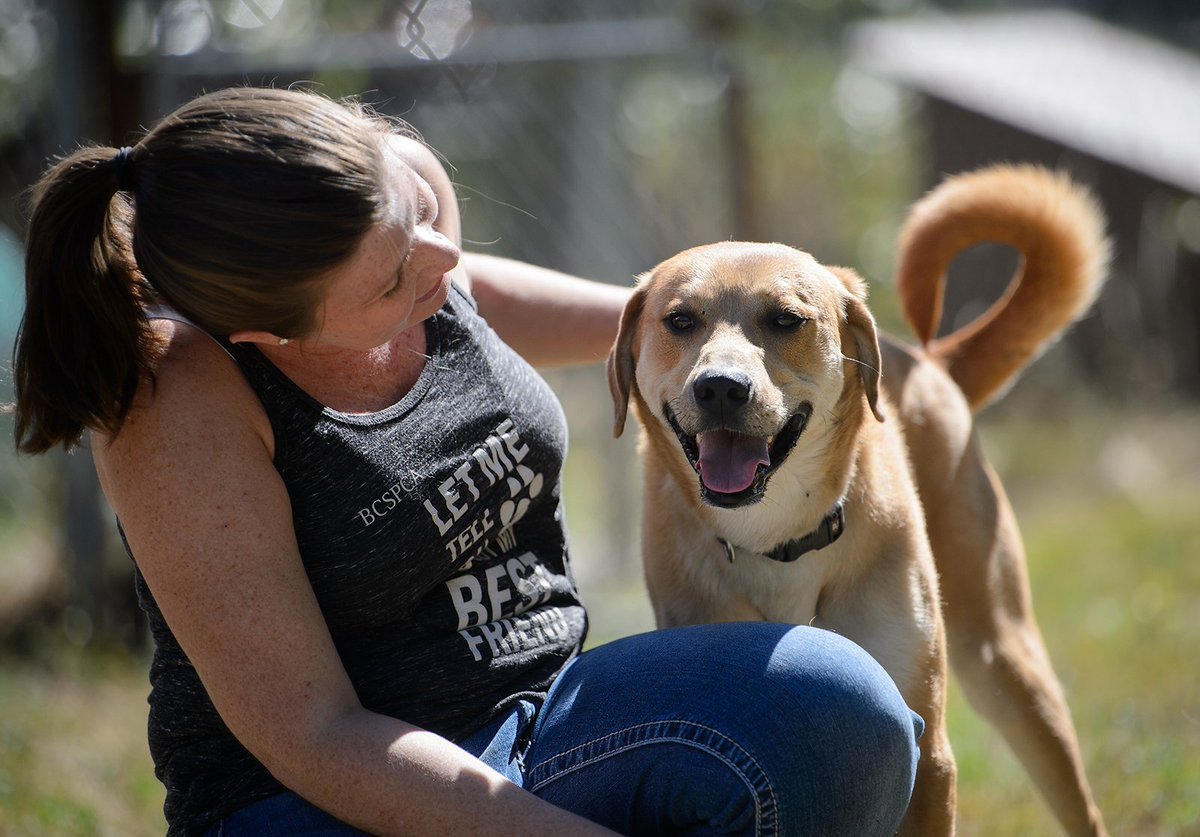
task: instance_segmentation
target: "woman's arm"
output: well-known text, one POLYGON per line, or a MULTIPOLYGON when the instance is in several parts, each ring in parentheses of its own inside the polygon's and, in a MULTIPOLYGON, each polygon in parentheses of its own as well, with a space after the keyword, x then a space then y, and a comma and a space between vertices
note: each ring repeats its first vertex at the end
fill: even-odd
POLYGON ((234 365, 209 339, 183 326, 164 326, 175 333, 157 372, 157 387, 144 387, 118 436, 94 439, 93 451, 105 493, 119 516, 137 563, 173 632, 199 674, 217 710, 232 732, 282 783, 321 808, 362 829, 381 834, 570 834, 609 833, 525 792, 447 740, 363 708, 342 665, 304 571, 295 540, 287 491, 272 464, 272 435, 265 413, 234 365))
POLYGON ((622 310, 633 289, 583 279, 508 259, 478 254, 464 254, 463 259, 480 312, 498 334, 534 366, 550 366, 603 361, 614 342, 622 310))

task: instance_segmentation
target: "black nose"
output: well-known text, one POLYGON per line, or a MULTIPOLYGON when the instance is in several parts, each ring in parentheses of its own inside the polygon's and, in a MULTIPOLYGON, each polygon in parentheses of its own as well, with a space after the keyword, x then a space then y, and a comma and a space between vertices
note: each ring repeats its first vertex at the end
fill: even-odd
POLYGON ((749 402, 752 388, 749 378, 741 373, 727 371, 701 374, 693 383, 693 395, 698 406, 704 410, 718 416, 732 416, 749 402))

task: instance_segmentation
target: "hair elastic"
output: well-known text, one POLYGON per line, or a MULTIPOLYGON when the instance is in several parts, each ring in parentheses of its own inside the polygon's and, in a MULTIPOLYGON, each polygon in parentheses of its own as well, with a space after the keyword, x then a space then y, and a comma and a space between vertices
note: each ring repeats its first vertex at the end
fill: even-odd
POLYGON ((118 191, 132 191, 133 187, 130 155, 133 149, 127 146, 119 149, 113 159, 115 167, 115 176, 117 184, 118 191))

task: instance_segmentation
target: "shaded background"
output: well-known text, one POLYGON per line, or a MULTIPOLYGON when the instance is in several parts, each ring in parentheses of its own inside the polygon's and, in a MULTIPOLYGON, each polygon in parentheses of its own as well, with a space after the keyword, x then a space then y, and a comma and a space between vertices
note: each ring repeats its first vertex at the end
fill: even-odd
MULTIPOLYGON (((1010 395, 980 418, 985 445, 1010 490, 1029 548, 1036 607, 1075 716, 1094 788, 1114 835, 1200 835, 1200 350, 1200 12, 1188 1, 1020 3, 895 0, 607 0, 0 0, 0 341, 11 346, 22 304, 23 192, 50 160, 85 139, 120 146, 189 97, 228 84, 310 84, 332 96, 355 95, 412 123, 447 161, 459 190, 469 247, 620 284, 684 247, 729 238, 782 241, 859 270, 871 283, 873 308, 883 328, 905 336, 892 288, 895 236, 909 204, 946 174, 1001 160, 1039 162, 1065 169, 1094 189, 1109 216, 1116 247, 1112 278, 1092 313, 1030 370, 1010 395)), ((31 460, 3 445, 0 462, 0 835, 162 833, 161 790, 152 776, 144 739, 148 638, 133 601, 129 562, 120 548, 86 451, 31 460)), ((599 366, 548 373, 572 424, 566 495, 576 566, 593 615, 592 644, 653 626, 638 567, 640 490, 632 432, 613 442, 608 392, 599 366)), ((960 834, 1054 834, 1054 825, 1008 753, 953 692, 952 735, 960 765, 960 834)), ((953 267, 944 326, 960 326, 999 294, 1017 260, 1001 247, 981 246, 963 255, 953 267)), ((0 398, 11 396, 10 362, 0 359, 0 398)))

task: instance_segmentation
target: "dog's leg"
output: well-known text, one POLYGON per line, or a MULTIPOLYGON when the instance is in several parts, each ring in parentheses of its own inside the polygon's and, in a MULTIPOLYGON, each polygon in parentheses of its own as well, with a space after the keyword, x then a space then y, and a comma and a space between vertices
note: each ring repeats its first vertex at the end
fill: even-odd
POLYGON ((936 837, 953 835, 955 831, 956 787, 956 767, 941 710, 934 710, 924 707, 912 707, 927 720, 925 731, 919 743, 921 752, 914 789, 908 810, 899 830, 900 837, 936 837))
POLYGON ((951 664, 972 706, 996 726, 1027 770, 1066 832, 1072 835, 1105 835, 1106 831, 1086 780, 1078 744, 1064 696, 1054 673, 1033 615, 1023 548, 1016 521, 998 480, 972 444, 965 453, 953 486, 942 497, 926 498, 928 529, 940 577, 951 664))
POLYGON ((923 719, 926 728, 918 743, 920 754, 913 794, 899 833, 916 837, 943 837, 954 834, 956 807, 956 765, 946 727, 945 709, 948 672, 945 634, 941 620, 933 562, 923 537, 912 534, 920 527, 912 527, 888 540, 894 544, 906 535, 912 543, 898 553, 909 556, 908 561, 877 561, 871 570, 872 591, 842 599, 829 595, 822 599, 819 622, 856 641, 886 669, 896 683, 907 705, 923 719))

